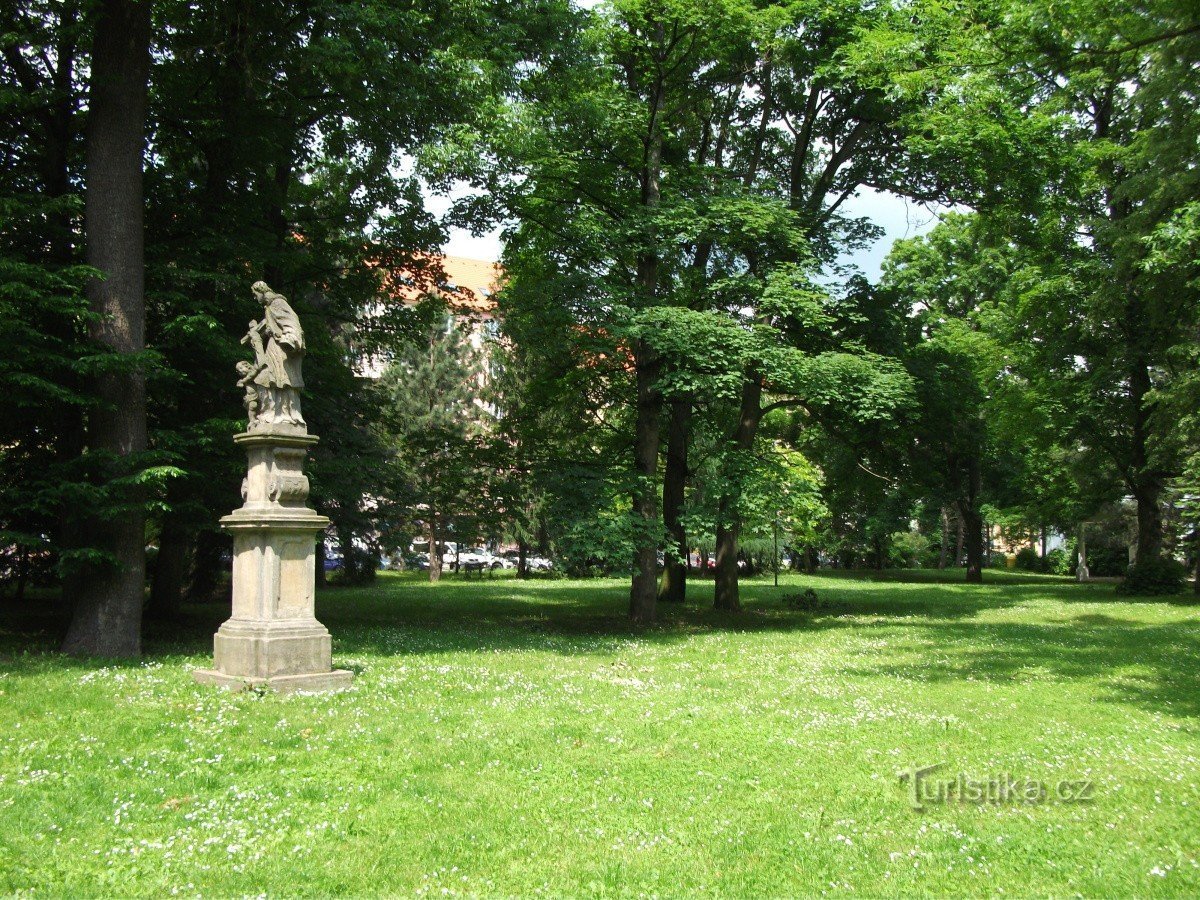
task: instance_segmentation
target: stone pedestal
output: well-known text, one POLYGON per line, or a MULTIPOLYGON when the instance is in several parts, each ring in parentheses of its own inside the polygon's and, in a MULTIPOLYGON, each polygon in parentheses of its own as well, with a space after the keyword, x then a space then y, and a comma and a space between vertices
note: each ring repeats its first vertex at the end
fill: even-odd
POLYGON ((247 451, 249 466, 243 489, 244 506, 220 520, 223 528, 232 534, 234 543, 232 615, 214 636, 214 668, 193 671, 197 681, 233 689, 261 687, 284 691, 326 691, 347 688, 353 675, 346 670, 332 670, 330 634, 315 617, 315 540, 330 522, 305 505, 310 486, 302 468, 308 449, 319 440, 295 428, 244 432, 233 439, 247 451))

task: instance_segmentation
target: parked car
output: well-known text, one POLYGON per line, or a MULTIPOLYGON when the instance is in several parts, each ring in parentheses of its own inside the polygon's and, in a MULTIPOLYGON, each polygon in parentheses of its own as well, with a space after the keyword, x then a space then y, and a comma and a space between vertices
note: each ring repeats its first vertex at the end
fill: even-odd
POLYGON ((492 554, 484 548, 476 547, 470 547, 462 549, 454 559, 461 567, 489 567, 492 560, 492 554))
MULTIPOLYGON (((534 571, 549 571, 554 567, 551 559, 531 554, 526 556, 526 563, 529 570, 534 571)), ((518 550, 507 550, 496 557, 505 569, 517 569, 520 555, 518 550)))

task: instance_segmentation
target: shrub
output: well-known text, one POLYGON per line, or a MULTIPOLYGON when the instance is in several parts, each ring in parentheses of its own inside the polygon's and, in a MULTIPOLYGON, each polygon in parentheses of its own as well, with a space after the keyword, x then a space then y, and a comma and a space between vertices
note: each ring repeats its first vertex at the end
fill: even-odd
POLYGON ((1020 570, 1034 572, 1045 572, 1047 569, 1045 559, 1038 556, 1037 552, 1032 548, 1026 547, 1019 550, 1016 555, 1016 560, 1015 567, 1020 570))
POLYGON ((1046 559, 1046 570, 1051 573, 1057 575, 1069 575, 1073 573, 1074 567, 1074 553, 1061 548, 1057 548, 1048 552, 1046 559))
POLYGON ((911 568, 919 565, 922 557, 930 547, 930 540, 925 536, 915 531, 900 531, 892 534, 890 539, 889 556, 889 564, 894 567, 911 568))
POLYGON ((1087 550, 1087 563, 1089 574, 1093 577, 1111 577, 1125 574, 1128 567, 1128 551, 1123 548, 1114 548, 1088 545, 1087 550))
POLYGON ((1116 587, 1117 593, 1124 595, 1145 596, 1168 595, 1178 593, 1181 589, 1186 572, 1184 566, 1175 559, 1168 557, 1158 557, 1130 566, 1127 572, 1125 581, 1116 587))

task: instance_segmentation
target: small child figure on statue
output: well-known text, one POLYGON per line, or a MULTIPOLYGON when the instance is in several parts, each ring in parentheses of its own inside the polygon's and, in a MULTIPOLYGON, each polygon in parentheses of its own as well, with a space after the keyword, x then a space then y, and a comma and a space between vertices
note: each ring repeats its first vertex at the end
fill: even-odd
POLYGON ((265 363, 253 363, 246 361, 241 361, 236 364, 236 370, 241 377, 236 386, 245 388, 244 403, 247 411, 249 427, 253 427, 258 417, 261 407, 261 395, 260 388, 254 383, 254 379, 266 368, 265 363))

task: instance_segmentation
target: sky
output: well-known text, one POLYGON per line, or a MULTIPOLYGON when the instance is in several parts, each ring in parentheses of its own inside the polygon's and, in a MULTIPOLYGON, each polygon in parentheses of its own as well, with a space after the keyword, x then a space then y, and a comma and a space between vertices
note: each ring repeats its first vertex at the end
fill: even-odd
MULTIPOLYGON (((854 263, 872 282, 878 279, 881 263, 895 240, 926 233, 937 223, 937 216, 927 208, 895 196, 865 188, 843 205, 844 212, 867 217, 884 229, 884 236, 871 246, 847 255, 844 260, 854 263)), ((477 238, 463 229, 452 229, 449 239, 442 249, 449 255, 494 261, 500 258, 502 247, 498 229, 477 238)), ((426 206, 440 216, 451 204, 451 197, 426 195, 426 206)))

